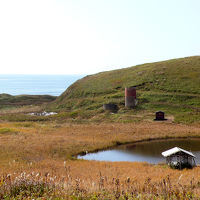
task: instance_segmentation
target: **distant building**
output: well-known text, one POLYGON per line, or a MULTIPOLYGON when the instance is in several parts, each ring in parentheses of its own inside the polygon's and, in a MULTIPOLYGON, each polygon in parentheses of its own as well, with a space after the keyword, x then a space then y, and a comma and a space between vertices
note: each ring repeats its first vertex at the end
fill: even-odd
POLYGON ((166 120, 165 117, 165 113, 161 111, 158 111, 157 113, 156 111, 155 118, 156 116, 155 120, 166 120))
POLYGON ((186 168, 191 168, 195 166, 196 166, 195 159, 193 158, 196 158, 195 155, 190 152, 185 150, 178 147, 174 147, 174 148, 168 150, 164 152, 162 152, 162 154, 166 159, 166 163, 172 167, 173 168, 181 169, 186 168))
POLYGON ((117 105, 112 103, 107 103, 109 104, 103 104, 103 109, 111 112, 116 113, 118 110, 119 109, 117 105))

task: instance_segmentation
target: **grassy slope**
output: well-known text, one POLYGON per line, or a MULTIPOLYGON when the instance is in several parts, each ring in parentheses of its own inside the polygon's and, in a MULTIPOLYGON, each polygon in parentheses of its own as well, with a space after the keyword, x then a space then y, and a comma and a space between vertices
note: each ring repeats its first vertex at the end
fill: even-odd
POLYGON ((38 119, 36 117, 32 116, 33 117, 29 116, 23 114, 27 113, 34 112, 39 112, 43 111, 43 109, 44 105, 55 100, 56 98, 55 96, 45 95, 20 95, 14 96, 7 94, 0 94, 0 119, 2 119, 12 121, 23 121, 30 120, 32 121, 37 120, 41 120, 40 118, 38 119))
POLYGON ((118 121, 123 118, 123 120, 129 120, 134 114, 136 119, 140 120, 146 118, 152 118, 155 111, 160 110, 166 111, 167 115, 174 115, 177 122, 193 122, 200 121, 200 115, 199 111, 200 105, 200 56, 191 57, 176 59, 160 62, 140 65, 113 71, 103 72, 93 75, 87 76, 71 85, 57 100, 50 105, 49 109, 64 111, 69 111, 73 117, 90 118, 99 120, 105 118, 105 113, 103 113, 102 104, 112 102, 118 104, 120 108, 119 112, 114 116, 106 116, 106 118, 111 118, 118 121), (137 86, 137 97, 139 101, 137 108, 132 111, 124 109, 124 88, 130 86, 137 86))
POLYGON ((14 96, 7 94, 0 94, 0 107, 11 106, 31 105, 40 104, 50 102, 56 99, 56 97, 48 95, 20 95, 14 96))

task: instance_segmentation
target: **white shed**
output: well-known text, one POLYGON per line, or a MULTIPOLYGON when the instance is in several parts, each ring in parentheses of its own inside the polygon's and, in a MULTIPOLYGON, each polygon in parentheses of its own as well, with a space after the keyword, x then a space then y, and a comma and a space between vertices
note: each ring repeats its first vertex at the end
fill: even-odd
POLYGON ((191 168, 195 166, 196 165, 195 160, 196 156, 192 153, 183 149, 182 149, 178 147, 175 147, 166 151, 162 152, 162 154, 166 159, 167 164, 174 168, 180 168, 178 169, 187 168, 191 168))

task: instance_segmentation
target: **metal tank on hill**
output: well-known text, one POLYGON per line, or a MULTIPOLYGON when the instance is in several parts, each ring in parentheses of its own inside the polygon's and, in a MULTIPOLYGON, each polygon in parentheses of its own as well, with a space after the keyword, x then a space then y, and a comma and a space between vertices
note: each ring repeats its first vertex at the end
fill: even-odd
POLYGON ((125 90, 125 107, 129 108, 133 108, 135 107, 137 103, 136 96, 136 88, 134 87, 126 87, 125 90))

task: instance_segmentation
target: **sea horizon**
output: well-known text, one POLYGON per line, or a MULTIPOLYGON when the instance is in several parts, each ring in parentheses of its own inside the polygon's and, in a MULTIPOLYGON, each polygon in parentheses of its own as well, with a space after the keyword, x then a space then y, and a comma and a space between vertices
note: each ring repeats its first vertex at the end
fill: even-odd
POLYGON ((16 95, 24 95, 22 94, 31 95, 47 95, 58 96, 64 92, 69 86, 79 79, 85 76, 86 75, 81 75, 73 74, 75 75, 63 74, 0 74, 0 94, 7 93, 5 94, 16 95))

